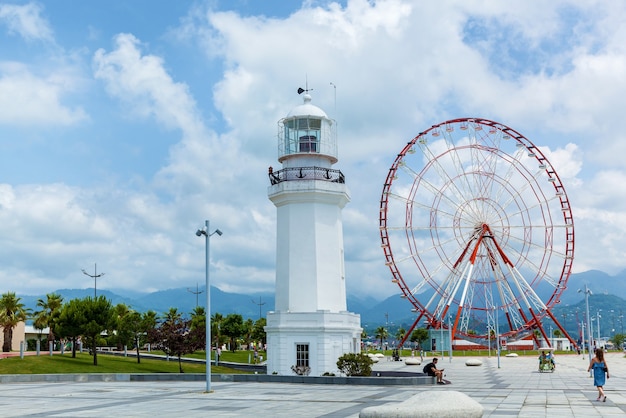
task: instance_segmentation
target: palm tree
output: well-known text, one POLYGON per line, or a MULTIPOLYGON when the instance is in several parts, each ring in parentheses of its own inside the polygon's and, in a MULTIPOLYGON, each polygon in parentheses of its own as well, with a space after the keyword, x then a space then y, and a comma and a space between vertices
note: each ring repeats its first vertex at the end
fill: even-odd
POLYGON ((250 349, 252 338, 254 331, 254 321, 250 318, 248 318, 244 323, 244 341, 248 348, 249 349, 250 349))
POLYGON ((388 334, 388 333, 385 327, 381 326, 377 328, 376 331, 375 337, 380 340, 381 350, 384 350, 383 343, 384 345, 384 339, 387 338, 388 334))
POLYGON ((119 303, 113 307, 113 319, 114 317, 116 332, 117 330, 116 338, 112 339, 116 342, 117 349, 121 351, 125 345, 126 347, 133 338, 132 334, 126 327, 128 320, 134 313, 129 306, 123 303, 119 303))
POLYGON ((216 313, 212 315, 211 320, 211 332, 212 340, 216 342, 216 346, 220 347, 222 342, 221 333, 221 326, 223 322, 224 318, 222 314, 216 312, 216 313))
POLYGON ((405 337, 406 331, 403 327, 400 327, 397 331, 395 335, 395 338, 400 342, 405 337))
POLYGON ((49 328, 48 341, 55 341, 55 325, 60 315, 63 302, 63 297, 56 293, 50 293, 46 295, 46 300, 40 298, 37 302, 37 307, 42 309, 34 312, 34 327, 37 329, 42 330, 47 327, 49 328))
POLYGON ((21 302, 21 298, 18 298, 14 292, 6 292, 0 298, 0 325, 3 329, 4 343, 3 341, 2 352, 10 352, 12 347, 13 330, 19 322, 25 321, 28 316, 28 311, 21 302))

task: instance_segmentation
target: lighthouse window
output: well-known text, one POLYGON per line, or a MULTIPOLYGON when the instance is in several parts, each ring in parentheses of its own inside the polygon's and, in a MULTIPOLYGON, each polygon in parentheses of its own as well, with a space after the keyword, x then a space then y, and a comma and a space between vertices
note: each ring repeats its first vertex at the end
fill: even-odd
POLYGON ((308 367, 309 365, 309 344, 296 344, 296 366, 308 367))
POLYGON ((313 135, 304 135, 299 138, 299 152, 317 152, 317 137, 313 135))

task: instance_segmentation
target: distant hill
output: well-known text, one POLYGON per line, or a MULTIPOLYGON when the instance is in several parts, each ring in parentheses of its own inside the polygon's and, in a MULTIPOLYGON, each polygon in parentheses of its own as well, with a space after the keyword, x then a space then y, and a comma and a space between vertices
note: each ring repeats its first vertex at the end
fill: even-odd
MULTIPOLYGON (((589 297, 591 317, 600 312, 600 326, 602 335, 609 335, 610 331, 622 332, 624 328, 622 323, 626 309, 626 271, 614 276, 596 270, 571 275, 560 301, 552 311, 555 316, 573 337, 578 335, 580 322, 585 319, 585 309, 584 294, 577 291, 585 288, 585 283, 594 294, 589 297)), ((373 298, 361 298, 348 295, 347 306, 349 311, 360 314, 362 326, 370 333, 379 326, 386 325, 392 331, 400 327, 407 329, 411 326, 416 317, 409 302, 401 298, 399 294, 380 301, 373 298)), ((200 306, 205 306, 206 296, 204 286, 197 289, 177 288, 163 290, 147 294, 132 294, 127 297, 111 291, 98 289, 97 294, 106 296, 114 304, 123 303, 138 311, 154 310, 158 313, 163 313, 173 307, 188 315, 194 308, 197 300, 200 306)), ((243 294, 229 293, 211 286, 211 313, 219 312, 224 315, 236 312, 246 318, 258 319, 260 315, 264 317, 268 311, 274 310, 275 301, 273 293, 251 294, 243 294)), ((62 289, 55 291, 66 300, 94 295, 94 289, 62 289)), ((45 295, 27 296, 19 295, 26 307, 36 310, 36 303, 39 298, 45 298, 45 295)), ((545 321, 545 327, 549 327, 549 321, 545 321)), ((427 292, 423 298, 429 297, 427 292)))

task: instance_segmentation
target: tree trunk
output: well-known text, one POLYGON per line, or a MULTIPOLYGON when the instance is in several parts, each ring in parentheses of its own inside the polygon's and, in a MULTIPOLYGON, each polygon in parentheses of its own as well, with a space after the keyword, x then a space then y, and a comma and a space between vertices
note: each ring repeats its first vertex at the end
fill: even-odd
POLYGON ((182 366, 181 355, 179 355, 178 358, 179 367, 179 371, 180 373, 184 373, 182 366))
POLYGON ((97 351, 96 342, 97 336, 91 338, 93 354, 93 365, 96 366, 97 366, 97 351))
POLYGON ((8 327, 3 329, 3 333, 4 339, 2 350, 4 352, 10 352, 12 348, 12 341, 13 329, 10 327, 8 327))
POLYGON ((139 339, 140 338, 136 337, 136 343, 137 359, 137 363, 140 364, 140 354, 139 339))

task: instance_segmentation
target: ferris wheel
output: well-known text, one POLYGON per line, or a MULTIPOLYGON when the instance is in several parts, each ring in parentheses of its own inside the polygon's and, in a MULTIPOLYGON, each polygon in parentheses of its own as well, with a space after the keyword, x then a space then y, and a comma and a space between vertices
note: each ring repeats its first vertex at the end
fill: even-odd
POLYGON ((431 328, 452 328, 452 336, 485 339, 494 332, 499 319, 498 332, 503 336, 520 336, 531 333, 537 342, 534 329, 540 330, 546 343, 550 341, 542 325, 542 319, 549 317, 570 341, 575 344, 550 311, 564 290, 571 271, 574 253, 574 225, 570 203, 561 180, 543 152, 520 133, 500 123, 484 119, 464 118, 451 120, 433 126, 412 139, 397 156, 390 169, 383 188, 380 205, 380 223, 381 245, 394 282, 400 287, 401 295, 413 305, 417 318, 407 335, 421 321, 431 328))

